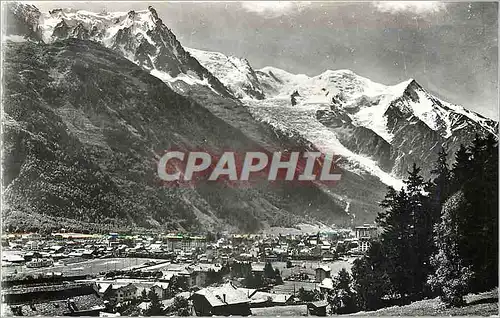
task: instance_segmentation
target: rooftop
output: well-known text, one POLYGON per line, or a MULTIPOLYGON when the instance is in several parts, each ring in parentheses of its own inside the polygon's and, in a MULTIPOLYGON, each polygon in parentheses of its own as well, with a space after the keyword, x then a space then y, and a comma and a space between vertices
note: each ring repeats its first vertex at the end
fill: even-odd
POLYGON ((194 295, 200 295, 205 297, 212 307, 216 307, 221 306, 237 304, 248 303, 249 300, 245 291, 239 289, 232 285, 229 283, 219 287, 208 287, 201 290, 195 293, 194 295))

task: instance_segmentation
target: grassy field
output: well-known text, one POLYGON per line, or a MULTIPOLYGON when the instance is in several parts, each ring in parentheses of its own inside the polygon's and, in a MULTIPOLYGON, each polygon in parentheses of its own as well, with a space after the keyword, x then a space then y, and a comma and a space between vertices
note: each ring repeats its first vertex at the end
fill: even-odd
POLYGON ((285 281, 284 280, 283 285, 277 285, 272 288, 272 292, 277 293, 289 294, 293 294, 295 292, 293 291, 298 292, 300 288, 304 288, 306 290, 313 290, 317 288, 319 284, 317 283, 306 282, 294 281, 285 281))
POLYGON ((447 308, 438 298, 427 300, 418 301, 404 306, 395 306, 381 309, 376 311, 364 312, 359 312, 351 315, 372 316, 472 316, 499 316, 498 305, 498 290, 493 291, 487 292, 475 295, 470 295, 466 296, 467 305, 459 308, 455 307, 447 308))
POLYGON ((269 316, 267 317, 275 316, 273 317, 280 316, 307 316, 307 305, 296 305, 294 306, 281 306, 261 308, 251 308, 252 316, 269 316))
MULTIPOLYGON (((376 311, 360 312, 346 316, 499 316, 498 305, 498 289, 492 291, 474 295, 470 295, 466 296, 467 305, 460 308, 447 308, 438 298, 427 300, 418 301, 408 305, 402 306, 395 306, 381 309, 376 311)), ((307 309, 306 305, 299 305, 295 306, 280 306, 264 308, 251 308, 252 316, 303 316, 307 315, 307 309)))
MULTIPOLYGON (((101 272, 106 272, 124 269, 141 265, 154 259, 140 258, 107 258, 105 259, 95 259, 76 263, 40 268, 28 268, 24 266, 6 267, 2 268, 3 274, 4 275, 14 274, 17 270, 17 273, 30 274, 35 274, 53 272, 60 272, 66 275, 89 275, 98 274, 101 272)), ((159 261, 158 259, 153 261, 159 261)))

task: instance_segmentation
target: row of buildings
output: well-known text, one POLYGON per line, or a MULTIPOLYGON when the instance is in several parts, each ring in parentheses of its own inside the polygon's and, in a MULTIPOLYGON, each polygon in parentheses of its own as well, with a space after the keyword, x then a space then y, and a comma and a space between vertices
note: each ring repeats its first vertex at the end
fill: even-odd
MULTIPOLYGON (((363 253, 368 249, 370 242, 377 234, 376 227, 368 225, 349 229, 339 229, 334 231, 311 234, 293 235, 222 235, 209 242, 205 236, 197 235, 174 234, 158 235, 121 235, 114 233, 103 235, 72 233, 54 233, 50 236, 44 237, 36 233, 22 234, 9 234, 2 236, 2 244, 7 253, 2 254, 2 265, 6 266, 26 263, 39 258, 46 259, 50 258, 53 262, 69 262, 74 260, 104 257, 139 257, 162 258, 186 262, 222 263, 230 257, 249 260, 272 261, 291 259, 308 259, 333 258, 340 253, 363 253)), ((43 267, 43 261, 38 264, 43 267)))

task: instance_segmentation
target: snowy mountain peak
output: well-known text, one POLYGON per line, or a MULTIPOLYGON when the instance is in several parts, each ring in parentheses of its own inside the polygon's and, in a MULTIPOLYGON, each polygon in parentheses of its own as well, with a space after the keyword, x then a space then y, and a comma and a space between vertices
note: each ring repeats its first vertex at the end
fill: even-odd
POLYGON ((267 66, 255 71, 246 60, 229 56, 216 52, 208 52, 200 50, 188 49, 188 51, 223 82, 237 98, 273 99, 290 102, 291 96, 296 91, 300 96, 296 98, 299 105, 323 105, 335 107, 338 111, 345 112, 344 116, 348 116, 355 126, 369 129, 384 139, 388 144, 392 142, 394 135, 394 123, 399 117, 420 122, 444 138, 450 138, 454 132, 470 125, 478 125, 489 132, 496 132, 497 123, 467 110, 460 106, 447 103, 425 90, 415 79, 411 78, 395 85, 385 85, 374 82, 348 69, 332 70, 327 70, 320 74, 312 77, 304 74, 293 74, 287 71, 271 66, 267 66))
POLYGON ((260 99, 264 98, 264 95, 257 77, 253 69, 247 59, 235 57, 236 56, 227 56, 221 53, 206 51, 190 48, 185 49, 202 64, 206 68, 220 80, 233 94, 236 98, 251 98, 260 99))
POLYGON ((447 139, 455 131, 467 126, 463 123, 457 124, 457 120, 474 121, 470 124, 478 124, 489 132, 495 133, 497 123, 457 105, 453 105, 442 100, 425 90, 413 77, 396 85, 383 85, 361 76, 350 70, 328 70, 316 76, 310 77, 302 74, 297 75, 272 67, 265 67, 257 72, 261 84, 264 89, 266 96, 276 98, 288 98, 292 92, 297 91, 301 95, 303 104, 319 103, 334 104, 338 108, 346 111, 348 115, 356 125, 370 129, 390 143, 393 137, 392 129, 388 127, 388 113, 395 113, 390 108, 396 108, 401 116, 407 118, 411 117, 422 122, 431 129, 447 139))
POLYGON ((11 7, 8 11, 17 23, 8 31, 7 35, 20 35, 38 41, 42 41, 46 43, 73 38, 97 42, 114 51, 147 70, 165 82, 172 88, 182 94, 194 87, 202 86, 222 96, 231 97, 224 85, 185 50, 168 27, 164 25, 155 9, 150 6, 147 10, 123 12, 92 12, 84 10, 64 9, 59 8, 42 13, 34 7, 23 4, 18 4, 11 7))

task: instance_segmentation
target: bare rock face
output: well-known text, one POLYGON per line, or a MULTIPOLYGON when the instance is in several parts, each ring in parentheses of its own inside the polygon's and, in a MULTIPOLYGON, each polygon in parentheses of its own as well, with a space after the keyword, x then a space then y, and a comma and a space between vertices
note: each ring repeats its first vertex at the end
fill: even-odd
POLYGON ((11 35, 16 35, 32 41, 42 41, 42 28, 40 25, 41 12, 34 5, 30 5, 13 2, 6 3, 5 19, 10 22, 5 24, 5 34, 8 38, 11 35))

